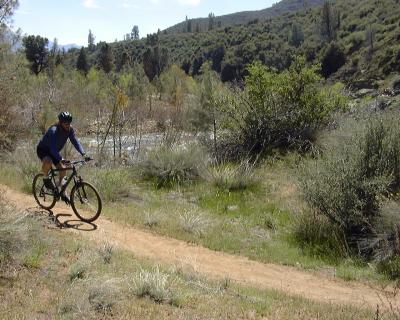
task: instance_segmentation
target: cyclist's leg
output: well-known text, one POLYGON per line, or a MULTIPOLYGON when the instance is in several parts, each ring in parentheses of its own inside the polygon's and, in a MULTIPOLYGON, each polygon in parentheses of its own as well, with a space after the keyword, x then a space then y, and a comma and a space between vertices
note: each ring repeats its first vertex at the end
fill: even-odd
POLYGON ((52 161, 50 157, 47 156, 42 159, 42 172, 46 178, 52 166, 52 161))
MULTIPOLYGON (((66 174, 66 171, 60 171, 59 174, 59 183, 61 186, 61 183, 66 174)), ((55 164, 56 168, 59 169, 65 169, 65 166, 60 162, 59 162, 55 164)))

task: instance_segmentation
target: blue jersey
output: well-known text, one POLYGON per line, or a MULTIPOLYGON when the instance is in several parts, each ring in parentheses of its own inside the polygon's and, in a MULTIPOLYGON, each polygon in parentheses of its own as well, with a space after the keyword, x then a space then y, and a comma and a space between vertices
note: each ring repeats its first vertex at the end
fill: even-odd
POLYGON ((84 150, 81 144, 76 138, 75 133, 73 128, 71 126, 69 131, 67 131, 62 128, 57 124, 50 127, 40 141, 37 147, 42 150, 49 153, 58 161, 62 160, 62 156, 61 156, 60 152, 64 146, 68 139, 69 139, 76 149, 81 155, 84 155, 84 150))

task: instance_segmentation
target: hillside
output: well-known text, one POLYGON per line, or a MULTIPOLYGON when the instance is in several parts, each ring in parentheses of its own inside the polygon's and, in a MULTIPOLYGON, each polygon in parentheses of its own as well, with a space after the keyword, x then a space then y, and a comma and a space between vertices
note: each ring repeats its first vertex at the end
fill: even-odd
MULTIPOLYGON (((361 79, 381 80, 400 70, 400 8, 398 0, 381 0, 352 1, 338 0, 334 3, 328 2, 329 9, 325 17, 321 6, 282 14, 266 20, 254 20, 242 25, 234 25, 201 32, 174 33, 166 31, 150 35, 146 39, 115 42, 111 44, 114 56, 115 68, 118 72, 125 64, 142 63, 146 50, 148 59, 155 52, 163 52, 163 56, 154 57, 146 62, 149 68, 156 69, 150 79, 163 70, 168 65, 177 63, 186 73, 194 76, 198 75, 204 62, 209 61, 213 69, 220 74, 222 81, 234 81, 243 79, 246 72, 246 66, 255 60, 259 60, 269 66, 283 71, 290 65, 294 55, 304 55, 309 63, 322 63, 322 72, 325 77, 348 82, 356 82, 361 79), (323 24, 327 17, 331 23, 329 33, 323 24), (154 59, 162 63, 158 67, 153 63, 154 59)), ((281 12, 295 6, 294 2, 288 0, 262 12, 281 12)), ((98 44, 96 49, 88 58, 95 65, 102 44, 98 44)), ((68 59, 74 65, 77 57, 78 51, 72 51, 68 59)), ((369 82, 365 87, 377 87, 376 83, 369 82)))
MULTIPOLYGON (((262 20, 273 17, 279 16, 285 13, 298 11, 323 4, 323 0, 283 0, 273 5, 272 7, 261 10, 253 11, 244 11, 215 17, 214 22, 215 26, 222 27, 244 24, 257 19, 262 20)), ((209 26, 209 18, 196 18, 194 19, 190 19, 191 26, 193 30, 208 30, 209 26)), ((188 21, 184 21, 164 30, 168 33, 178 33, 187 32, 187 27, 188 21)))

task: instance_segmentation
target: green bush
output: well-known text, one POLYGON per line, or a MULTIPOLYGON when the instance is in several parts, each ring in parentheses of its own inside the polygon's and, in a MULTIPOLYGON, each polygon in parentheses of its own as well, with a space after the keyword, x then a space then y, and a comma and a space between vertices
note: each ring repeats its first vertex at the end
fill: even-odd
POLYGON ((392 280, 396 280, 400 279, 400 256, 394 256, 380 262, 377 266, 377 270, 378 272, 383 274, 387 277, 392 280))
POLYGON ((295 241, 308 255, 323 258, 335 262, 339 259, 347 255, 348 251, 346 240, 340 229, 323 216, 304 214, 297 218, 294 228, 293 237, 295 241))
POLYGON ((176 184, 181 184, 193 181, 199 178, 199 169, 206 161, 204 155, 199 147, 195 145, 191 145, 187 146, 161 146, 160 148, 149 150, 139 164, 141 174, 144 179, 153 180, 158 188, 166 187, 170 187, 176 184))
POLYGON ((331 113, 339 105, 335 104, 341 99, 332 99, 332 92, 328 93, 320 87, 321 78, 318 74, 319 66, 315 65, 310 67, 306 66, 303 58, 296 58, 289 69, 280 73, 269 69, 258 62, 253 63, 248 69, 249 74, 245 80, 245 88, 244 92, 239 91, 220 104, 224 106, 222 112, 225 116, 223 120, 224 134, 220 142, 220 149, 225 156, 233 158, 244 157, 249 157, 271 153, 275 149, 286 149, 290 148, 307 149, 315 138, 315 132, 326 123, 331 113))
POLYGON ((382 200, 398 190, 400 185, 400 142, 398 138, 400 133, 399 116, 394 114, 383 116, 377 116, 373 119, 364 122, 359 120, 350 122, 351 133, 341 128, 337 133, 337 141, 325 153, 321 158, 310 163, 305 169, 301 184, 301 188, 304 198, 315 212, 329 220, 330 224, 343 233, 345 239, 349 246, 365 255, 371 255, 373 250, 372 246, 364 244, 371 238, 375 238, 380 226, 382 200), (363 248, 358 245, 362 242, 364 243, 363 248))
POLYGON ((129 191, 131 183, 130 180, 131 178, 128 170, 125 168, 111 167, 113 168, 98 168, 90 170, 86 178, 95 185, 103 199, 107 201, 111 201, 114 202, 120 199, 129 195, 129 191))
POLYGON ((254 165, 247 161, 245 161, 239 164, 226 164, 210 167, 212 168, 207 169, 202 173, 202 177, 207 181, 218 188, 230 191, 243 190, 255 186, 258 182, 254 172, 254 165))

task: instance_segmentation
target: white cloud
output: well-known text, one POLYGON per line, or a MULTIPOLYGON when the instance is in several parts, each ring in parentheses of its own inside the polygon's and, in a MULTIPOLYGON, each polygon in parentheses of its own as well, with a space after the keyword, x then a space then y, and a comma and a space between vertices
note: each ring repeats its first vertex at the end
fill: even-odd
POLYGON ((97 9, 101 7, 94 1, 96 0, 84 0, 83 2, 83 6, 87 8, 97 9))
POLYGON ((133 8, 137 9, 141 7, 140 6, 130 1, 126 0, 124 0, 121 5, 122 8, 133 8))
POLYGON ((182 5, 196 6, 200 4, 201 0, 179 0, 179 3, 182 5))
POLYGON ((152 1, 152 3, 157 5, 158 3, 159 5, 159 0, 150 0, 151 3, 152 1))

